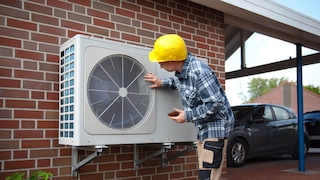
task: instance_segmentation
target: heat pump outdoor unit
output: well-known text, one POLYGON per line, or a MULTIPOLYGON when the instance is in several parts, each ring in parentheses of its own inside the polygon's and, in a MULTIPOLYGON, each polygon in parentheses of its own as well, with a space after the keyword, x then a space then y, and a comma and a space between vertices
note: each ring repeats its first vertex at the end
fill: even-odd
POLYGON ((97 38, 81 35, 77 35, 60 46, 60 102, 59 125, 59 143, 67 145, 78 146, 121 144, 169 143, 182 142, 192 142, 196 141, 196 130, 192 123, 179 124, 174 122, 167 117, 167 113, 173 110, 174 107, 182 108, 178 93, 171 90, 159 89, 149 89, 150 83, 144 81, 144 75, 148 72, 153 72, 160 77, 166 77, 173 76, 173 73, 169 73, 161 69, 158 64, 149 62, 148 58, 149 48, 97 38))

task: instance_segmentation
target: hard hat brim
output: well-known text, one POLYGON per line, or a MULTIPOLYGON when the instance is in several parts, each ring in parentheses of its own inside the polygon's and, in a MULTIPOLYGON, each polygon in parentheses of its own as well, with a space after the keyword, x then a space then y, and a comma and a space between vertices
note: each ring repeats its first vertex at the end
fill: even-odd
POLYGON ((150 62, 158 62, 158 61, 155 54, 155 50, 153 49, 149 54, 149 58, 150 62))

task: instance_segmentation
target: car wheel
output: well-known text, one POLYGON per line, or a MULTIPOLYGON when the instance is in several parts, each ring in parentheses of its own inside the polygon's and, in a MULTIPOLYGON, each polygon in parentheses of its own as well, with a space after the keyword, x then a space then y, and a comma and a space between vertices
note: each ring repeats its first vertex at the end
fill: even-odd
POLYGON ((244 165, 247 159, 248 151, 248 147, 247 143, 243 140, 239 138, 236 139, 235 139, 228 145, 227 154, 227 165, 231 167, 240 167, 244 165))
MULTIPOLYGON (((298 144, 297 142, 294 154, 292 154, 292 157, 296 160, 300 159, 299 158, 299 153, 298 148, 299 150, 298 144)), ((304 139, 304 157, 308 156, 307 155, 308 149, 309 149, 308 144, 306 141, 306 139, 304 139)))

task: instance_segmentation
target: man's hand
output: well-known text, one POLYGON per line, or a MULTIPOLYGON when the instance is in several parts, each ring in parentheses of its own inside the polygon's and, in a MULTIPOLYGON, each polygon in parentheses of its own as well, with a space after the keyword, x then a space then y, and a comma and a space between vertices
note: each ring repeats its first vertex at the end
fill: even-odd
POLYGON ((162 86, 162 80, 155 75, 156 74, 151 73, 147 73, 144 77, 145 77, 145 81, 154 83, 150 86, 148 87, 152 89, 154 88, 157 88, 162 86))
POLYGON ((176 113, 179 115, 173 116, 169 116, 169 118, 178 123, 184 123, 185 122, 184 111, 179 109, 174 108, 174 111, 172 111, 176 113))

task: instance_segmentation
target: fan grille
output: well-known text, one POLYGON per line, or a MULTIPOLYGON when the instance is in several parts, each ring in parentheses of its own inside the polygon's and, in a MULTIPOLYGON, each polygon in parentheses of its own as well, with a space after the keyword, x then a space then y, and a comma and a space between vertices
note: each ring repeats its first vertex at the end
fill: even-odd
POLYGON ((126 55, 118 54, 114 55, 108 56, 98 62, 94 67, 89 75, 87 91, 89 104, 96 117, 105 125, 113 129, 124 130, 134 127, 143 122, 144 117, 148 112, 150 100, 150 91, 144 79, 144 75, 147 70, 135 59, 126 55))

